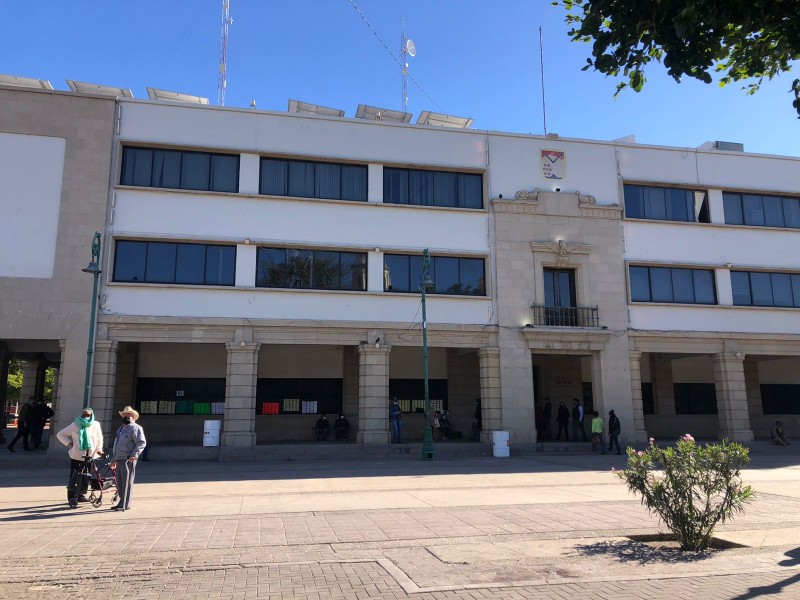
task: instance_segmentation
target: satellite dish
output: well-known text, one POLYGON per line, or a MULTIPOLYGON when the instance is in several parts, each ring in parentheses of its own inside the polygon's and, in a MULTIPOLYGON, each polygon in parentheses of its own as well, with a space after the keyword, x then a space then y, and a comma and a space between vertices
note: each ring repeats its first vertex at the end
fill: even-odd
POLYGON ((416 47, 414 43, 410 38, 406 42, 406 50, 408 54, 412 57, 416 57, 416 47))

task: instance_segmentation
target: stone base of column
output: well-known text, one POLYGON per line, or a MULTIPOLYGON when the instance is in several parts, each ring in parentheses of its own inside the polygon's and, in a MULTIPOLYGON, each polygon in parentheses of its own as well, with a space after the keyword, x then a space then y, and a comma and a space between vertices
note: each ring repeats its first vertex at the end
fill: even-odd
POLYGON ((735 429, 737 430, 720 431, 718 435, 719 440, 726 439, 731 442, 735 442, 744 443, 751 442, 755 439, 752 430, 746 429, 735 429))
POLYGON ((231 432, 222 434, 222 445, 220 449, 219 461, 251 461, 255 460, 255 447, 256 437, 254 433, 242 432, 231 432))
POLYGON ((371 431, 359 431, 357 435, 357 442, 366 445, 387 445, 390 441, 390 433, 386 431, 373 430, 371 431))

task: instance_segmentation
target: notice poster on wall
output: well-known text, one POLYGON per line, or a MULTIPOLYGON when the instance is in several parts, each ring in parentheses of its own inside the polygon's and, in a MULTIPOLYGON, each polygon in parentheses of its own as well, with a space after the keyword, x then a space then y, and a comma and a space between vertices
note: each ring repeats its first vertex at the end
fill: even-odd
POLYGON ((551 180, 561 180, 566 178, 566 156, 564 151, 546 150, 541 150, 541 171, 544 178, 551 180))

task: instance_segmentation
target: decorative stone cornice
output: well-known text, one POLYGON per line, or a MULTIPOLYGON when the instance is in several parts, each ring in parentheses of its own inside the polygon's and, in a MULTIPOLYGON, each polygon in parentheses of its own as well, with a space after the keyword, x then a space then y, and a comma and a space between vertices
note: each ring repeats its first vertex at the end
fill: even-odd
POLYGON ((603 350, 607 340, 611 337, 611 332, 604 330, 577 328, 546 328, 538 327, 532 328, 523 328, 522 333, 527 342, 529 349, 540 352, 570 354, 584 351, 599 352, 603 350))
POLYGON ((491 200, 491 204, 495 213, 528 214, 537 214, 540 202, 534 199, 526 199, 516 198, 512 200, 497 198, 491 200))
POLYGON ((557 255, 557 264, 562 267, 568 265, 570 254, 589 254, 591 250, 591 245, 566 242, 565 240, 559 240, 554 242, 546 241, 538 241, 530 242, 531 251, 536 252, 549 252, 557 255))
POLYGON ((539 196, 542 191, 539 187, 532 191, 517 191, 515 195, 515 200, 539 201, 539 196))

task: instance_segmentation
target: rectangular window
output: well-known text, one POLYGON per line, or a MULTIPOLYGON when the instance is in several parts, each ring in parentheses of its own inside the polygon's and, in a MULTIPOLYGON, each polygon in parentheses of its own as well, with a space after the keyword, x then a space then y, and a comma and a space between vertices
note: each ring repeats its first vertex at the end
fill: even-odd
POLYGON ((234 286, 235 280, 236 247, 231 246, 162 242, 128 241, 118 240, 116 245, 113 282, 125 282, 212 285, 234 286))
POLYGON ((257 382, 255 411, 257 415, 298 414, 327 414, 332 428, 336 415, 342 412, 343 392, 343 380, 338 378, 259 378, 257 382))
POLYGON ((736 271, 731 271, 731 278, 733 293, 733 304, 743 306, 800 307, 800 274, 736 271))
POLYGON ((224 415, 226 378, 154 378, 138 377, 136 384, 136 403, 141 414, 173 415, 224 415))
POLYGON ((404 169, 384 167, 384 203, 479 209, 483 208, 483 182, 482 175, 478 174, 443 171, 404 169))
POLYGON ((709 270, 682 268, 629 266, 629 277, 632 302, 652 302, 702 304, 716 304, 716 296, 713 271, 709 270))
MULTIPOLYGON (((430 257, 429 275, 434 284, 426 293, 485 296, 485 260, 481 258, 441 257, 430 257)), ((390 292, 419 292, 422 279, 422 257, 418 255, 406 255, 384 254, 384 290, 390 292)))
POLYGON ((796 384, 760 384, 763 414, 766 415, 783 415, 800 414, 800 385, 796 384))
POLYGON ((152 149, 136 147, 124 147, 120 184, 125 185, 171 189, 183 189, 205 191, 238 192, 239 166, 240 157, 236 155, 188 151, 152 149))
POLYGON ((267 158, 261 158, 259 194, 266 195, 342 200, 367 201, 367 166, 357 165, 267 158))
POLYGON ((366 291, 367 287, 367 253, 281 248, 258 248, 257 257, 256 285, 260 287, 366 291))
POLYGON ((625 216, 631 218, 688 222, 699 222, 706 223, 710 222, 707 207, 707 192, 680 188, 660 187, 624 184, 625 216))
POLYGON ((676 414, 681 415, 710 415, 717 414, 717 403, 715 385, 711 383, 674 383, 675 407, 676 414))
POLYGON ((723 197, 725 224, 761 226, 785 228, 800 228, 800 199, 787 197, 751 194, 724 192, 723 197))
POLYGON ((642 382, 641 387, 642 398, 643 414, 647 415, 651 415, 655 414, 655 406, 653 388, 653 384, 642 382))
MULTIPOLYGON (((424 379, 397 379, 391 378, 389 382, 389 398, 398 398, 398 403, 402 411, 406 413, 425 413, 424 392, 424 379)), ((448 379, 429 379, 429 399, 435 410, 448 410, 448 379)))

